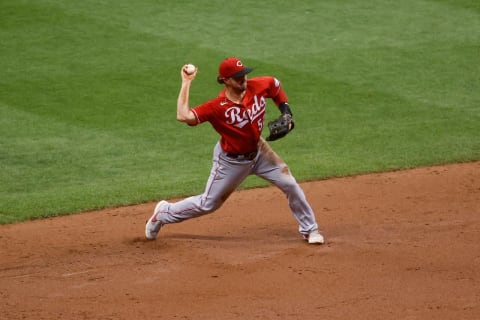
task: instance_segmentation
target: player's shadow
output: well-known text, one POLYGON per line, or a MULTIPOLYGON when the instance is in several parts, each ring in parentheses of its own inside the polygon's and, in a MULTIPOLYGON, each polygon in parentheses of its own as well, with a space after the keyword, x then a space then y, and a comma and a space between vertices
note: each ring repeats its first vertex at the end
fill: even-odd
POLYGON ((226 241, 230 240, 231 241, 241 240, 244 239, 240 237, 228 236, 224 236, 202 235, 191 234, 177 233, 165 234, 158 238, 153 240, 149 240, 144 237, 139 236, 131 239, 126 240, 127 243, 135 245, 141 243, 154 243, 158 240, 163 240, 168 242, 168 240, 179 240, 202 241, 226 241))
POLYGON ((172 233, 167 236, 165 236, 165 238, 183 240, 188 240, 209 241, 220 241, 235 240, 239 240, 243 238, 239 237, 238 237, 226 235, 227 236, 201 235, 188 233, 172 233))

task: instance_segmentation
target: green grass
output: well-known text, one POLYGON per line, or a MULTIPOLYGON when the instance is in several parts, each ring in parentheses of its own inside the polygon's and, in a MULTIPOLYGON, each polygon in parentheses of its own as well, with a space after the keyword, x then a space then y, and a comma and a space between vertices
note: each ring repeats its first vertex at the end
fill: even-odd
MULTIPOLYGON (((191 89, 191 105, 198 104, 216 95, 220 88, 215 82, 218 63, 226 56, 237 55, 248 65, 256 68, 253 75, 271 74, 281 79, 294 111, 296 128, 288 137, 272 144, 300 181, 437 164, 480 160, 480 3, 476 1, 315 1, 250 1, 234 2, 212 1, 61 1, 3 0, 0 4, 0 224, 28 219, 200 193, 208 176, 212 149, 218 136, 208 124, 191 129, 175 120, 176 100, 180 84, 179 69, 185 63, 194 63, 201 69, 191 89)), ((259 178, 250 177, 242 187, 265 186, 259 178)), ((271 107, 266 114, 268 119, 274 118, 278 112, 271 107)))

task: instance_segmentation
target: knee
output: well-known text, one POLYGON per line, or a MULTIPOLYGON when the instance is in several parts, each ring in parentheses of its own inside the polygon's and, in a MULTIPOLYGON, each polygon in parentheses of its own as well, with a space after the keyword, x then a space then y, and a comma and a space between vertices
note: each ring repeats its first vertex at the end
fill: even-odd
POLYGON ((205 214, 210 213, 218 209, 223 205, 224 201, 220 200, 222 199, 217 199, 203 198, 201 204, 201 211, 205 214))
POLYGON ((301 192, 300 186, 295 182, 289 182, 288 184, 284 185, 283 191, 284 189, 284 191, 287 195, 296 194, 300 192, 301 192))
POLYGON ((285 175, 279 184, 279 188, 287 195, 294 194, 301 192, 301 188, 294 177, 290 174, 289 175, 285 175))
POLYGON ((205 213, 209 213, 214 211, 221 207, 233 192, 236 189, 226 190, 223 194, 217 194, 214 196, 210 194, 206 194, 202 195, 201 204, 201 210, 205 212, 205 213))

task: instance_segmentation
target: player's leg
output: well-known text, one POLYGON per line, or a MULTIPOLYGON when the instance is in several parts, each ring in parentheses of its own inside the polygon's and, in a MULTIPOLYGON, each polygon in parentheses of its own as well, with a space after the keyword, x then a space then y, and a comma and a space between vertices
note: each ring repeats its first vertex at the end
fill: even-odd
POLYGON ((225 158, 218 143, 214 149, 212 169, 203 194, 190 197, 175 203, 164 202, 163 204, 158 206, 158 210, 161 214, 157 215, 158 219, 164 224, 171 223, 177 223, 184 220, 200 216, 214 211, 220 207, 250 173, 250 165, 232 162, 225 158))
POLYGON ((271 148, 265 141, 261 141, 259 147, 260 153, 254 168, 254 173, 259 176, 269 181, 283 191, 286 196, 290 208, 299 225, 299 230, 303 235, 308 236, 310 232, 318 229, 318 227, 313 210, 309 204, 303 191, 291 173, 288 167, 285 163, 271 148))

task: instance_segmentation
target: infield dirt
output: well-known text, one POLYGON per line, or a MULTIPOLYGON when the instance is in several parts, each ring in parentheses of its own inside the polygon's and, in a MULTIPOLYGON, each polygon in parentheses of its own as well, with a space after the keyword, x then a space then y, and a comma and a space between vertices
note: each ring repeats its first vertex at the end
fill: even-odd
POLYGON ((0 319, 311 319, 480 319, 480 162, 475 162, 302 183, 303 188, 314 210, 327 241, 324 246, 309 245, 301 239, 283 194, 273 187, 238 191, 215 213, 178 224, 164 227, 156 241, 144 241, 144 225, 156 203, 110 209, 36 221, 0 226, 0 319))

